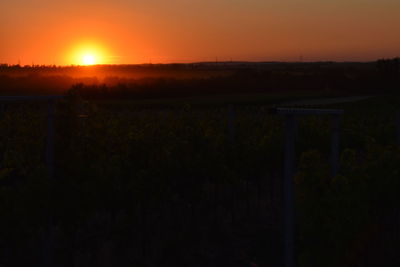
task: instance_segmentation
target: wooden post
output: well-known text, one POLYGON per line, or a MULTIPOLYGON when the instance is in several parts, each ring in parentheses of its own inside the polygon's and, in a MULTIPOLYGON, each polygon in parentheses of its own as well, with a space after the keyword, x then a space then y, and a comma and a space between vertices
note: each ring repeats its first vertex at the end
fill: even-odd
POLYGON ((284 267, 295 267, 295 253, 294 255, 295 247, 294 241, 295 237, 295 225, 294 192, 293 186, 294 170, 295 148, 295 129, 296 125, 295 120, 295 115, 286 115, 285 122, 285 142, 284 169, 283 171, 284 175, 283 180, 283 201, 284 209, 283 213, 284 215, 283 221, 284 251, 284 267))
POLYGON ((331 173, 332 177, 334 177, 338 174, 339 166, 339 156, 340 150, 339 152, 340 134, 340 115, 333 115, 332 119, 332 123, 331 148, 331 173))

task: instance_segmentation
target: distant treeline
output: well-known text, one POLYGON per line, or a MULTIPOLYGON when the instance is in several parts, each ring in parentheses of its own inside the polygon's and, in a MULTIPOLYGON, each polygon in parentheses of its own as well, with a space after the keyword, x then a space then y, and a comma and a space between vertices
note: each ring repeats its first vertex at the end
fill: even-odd
POLYGON ((400 88, 400 59, 384 59, 368 63, 334 63, 330 62, 310 63, 229 63, 185 64, 125 66, 62 67, 40 67, 0 66, 0 94, 4 95, 17 94, 63 94, 70 89, 76 89, 83 97, 92 98, 138 98, 171 97, 239 93, 258 93, 311 90, 329 92, 336 92, 342 94, 376 94, 397 92, 400 88))

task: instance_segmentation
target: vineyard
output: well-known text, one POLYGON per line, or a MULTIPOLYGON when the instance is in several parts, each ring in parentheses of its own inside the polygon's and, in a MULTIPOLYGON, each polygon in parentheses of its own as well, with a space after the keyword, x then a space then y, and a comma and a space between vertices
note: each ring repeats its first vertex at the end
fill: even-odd
MULTIPOLYGON (((204 107, 185 105, 168 108, 124 106, 123 110, 94 101, 85 101, 72 94, 57 102, 55 110, 54 174, 50 178, 46 164, 47 103, 34 102, 0 103, 0 266, 252 266, 282 266, 282 184, 284 149, 284 118, 270 113, 271 105, 210 106, 204 107)), ((295 188, 296 222, 296 258, 300 266, 394 266, 400 264, 397 252, 400 248, 400 211, 398 207, 400 182, 400 156, 396 128, 396 116, 400 102, 398 98, 382 96, 354 103, 334 104, 335 108, 344 109, 341 124, 339 174, 331 178, 330 158, 331 126, 327 117, 317 116, 298 117, 296 128, 296 165, 295 188)))

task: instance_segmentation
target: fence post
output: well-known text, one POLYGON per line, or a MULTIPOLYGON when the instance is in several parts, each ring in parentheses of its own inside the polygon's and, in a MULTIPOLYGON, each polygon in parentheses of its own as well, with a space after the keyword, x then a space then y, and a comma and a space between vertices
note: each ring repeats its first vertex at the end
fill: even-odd
POLYGON ((295 218, 293 180, 294 172, 295 144, 295 130, 296 126, 295 115, 286 115, 285 122, 285 142, 284 169, 283 186, 284 216, 283 220, 284 252, 284 267, 295 267, 295 252, 294 254, 295 246, 294 241, 295 231, 295 227, 294 220, 295 218))
POLYGON ((340 131, 340 115, 333 115, 331 121, 332 119, 332 126, 331 131, 332 129, 331 142, 331 173, 332 177, 334 177, 338 174, 339 166, 339 157, 340 131))

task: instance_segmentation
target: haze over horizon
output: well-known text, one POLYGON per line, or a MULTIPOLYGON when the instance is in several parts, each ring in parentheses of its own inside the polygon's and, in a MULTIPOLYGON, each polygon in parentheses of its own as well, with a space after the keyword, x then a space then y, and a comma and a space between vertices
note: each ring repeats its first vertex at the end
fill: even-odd
POLYGON ((176 0, 164 1, 112 0, 61 1, 39 0, 14 0, 0 2, 0 63, 17 64, 48 64, 63 65, 80 64, 82 58, 90 59, 89 64, 125 64, 216 61, 297 61, 301 58, 305 61, 367 61, 400 56, 400 15, 400 0, 341 0, 333 1, 301 0, 228 0, 213 1, 209 0, 176 0))

